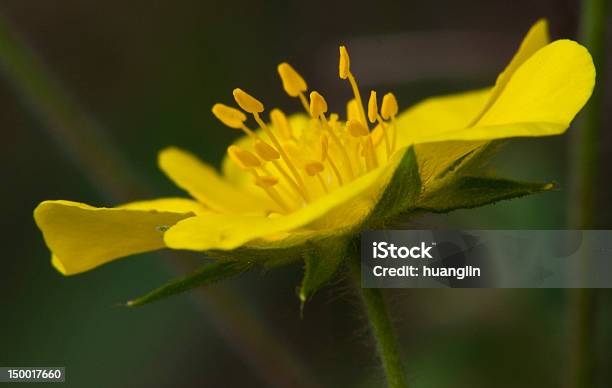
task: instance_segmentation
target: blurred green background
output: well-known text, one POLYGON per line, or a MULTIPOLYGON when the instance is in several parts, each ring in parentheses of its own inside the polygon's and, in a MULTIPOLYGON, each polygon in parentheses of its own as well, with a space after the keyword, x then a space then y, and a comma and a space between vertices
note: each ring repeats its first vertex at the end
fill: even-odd
MULTIPOLYGON (((286 59, 329 99, 332 109, 341 110, 351 90, 337 78, 337 45, 347 44, 360 88, 396 91, 402 109, 428 96, 491 85, 531 24, 541 16, 549 19, 553 37, 577 37, 580 2, 571 0, 351 2, 237 1, 44 1, 1 0, 2 32, 26 45, 84 113, 61 120, 44 114, 24 95, 9 66, 2 64, 0 131, 0 237, 3 249, 0 291, 0 366, 67 366, 67 385, 77 387, 247 386, 252 387, 378 387, 384 382, 358 301, 341 274, 333 285, 319 292, 300 315, 296 288, 303 272, 299 265, 263 273, 251 273, 220 285, 133 310, 117 305, 201 264, 203 258, 189 253, 166 258, 156 254, 138 255, 74 277, 63 277, 51 267, 47 250, 31 216, 33 208, 44 199, 70 199, 104 207, 135 198, 183 194, 156 169, 156 152, 168 145, 180 145, 217 166, 227 144, 238 134, 220 125, 209 112, 213 102, 231 103, 231 89, 241 86, 268 104, 295 111, 300 107, 284 95, 275 68, 286 59), (132 170, 124 169, 91 153, 98 141, 114 143, 132 170), (83 155, 76 153, 70 135, 57 130, 66 125, 85 140, 83 155), (126 178, 135 187, 112 188, 115 175, 126 178), (102 172, 86 167, 89 156, 102 172)), ((395 320, 410 381, 414 387, 560 387, 566 381, 570 350, 567 290, 427 290, 386 290, 395 320)), ((546 139, 512 140, 493 164, 501 174, 519 179, 560 182, 560 191, 443 216, 418 218, 412 224, 424 227, 491 228, 564 228, 566 219, 570 135, 546 139)), ((610 100, 606 97, 601 141, 602 163, 597 183, 597 227, 612 229, 611 183, 612 145, 610 100)), ((598 298, 599 316, 596 329, 596 386, 608 386, 612 380, 612 328, 612 293, 603 290, 598 298)), ((24 71, 24 80, 45 91, 35 76, 24 71)), ((605 96, 612 90, 604 79, 597 80, 605 96)), ((0 47, 6 56, 11 46, 1 41, 0 47)))

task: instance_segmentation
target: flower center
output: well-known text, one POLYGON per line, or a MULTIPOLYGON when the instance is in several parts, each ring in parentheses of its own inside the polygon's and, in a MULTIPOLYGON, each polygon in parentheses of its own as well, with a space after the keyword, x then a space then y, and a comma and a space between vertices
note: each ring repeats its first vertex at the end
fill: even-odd
POLYGON ((348 80, 355 97, 347 103, 346 121, 341 121, 336 113, 327 114, 328 108, 325 98, 316 91, 311 91, 307 99, 305 94, 308 90, 306 82, 296 70, 287 63, 280 63, 278 70, 285 92, 291 97, 298 99, 311 119, 300 122, 299 128, 295 128, 280 109, 273 109, 270 113, 270 126, 260 117, 265 108, 261 102, 241 89, 235 88, 232 95, 241 110, 222 104, 215 104, 212 109, 213 114, 226 126, 241 130, 250 138, 250 146, 231 145, 227 150, 229 158, 243 170, 252 175, 254 184, 266 193, 279 207, 274 212, 287 213, 304 206, 321 196, 326 195, 379 166, 381 160, 388 161, 395 150, 396 136, 396 116, 398 112, 397 100, 392 93, 385 94, 379 111, 376 91, 371 91, 366 110, 362 101, 357 82, 350 69, 350 58, 345 47, 340 45, 339 78, 348 80), (246 125, 247 117, 244 112, 252 116, 260 130, 254 131, 246 125))

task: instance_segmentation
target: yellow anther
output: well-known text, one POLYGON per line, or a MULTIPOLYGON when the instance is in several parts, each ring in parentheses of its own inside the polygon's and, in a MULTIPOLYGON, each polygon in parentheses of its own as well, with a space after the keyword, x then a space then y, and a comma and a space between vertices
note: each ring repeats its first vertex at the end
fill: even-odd
POLYGON ((271 187, 277 184, 278 183, 278 179, 276 177, 272 176, 257 176, 253 179, 255 179, 255 184, 260 187, 265 188, 271 187))
POLYGON ((263 112, 264 108, 263 104, 258 100, 250 95, 239 88, 233 89, 233 95, 236 102, 243 110, 249 113, 253 114, 263 112))
POLYGON ((368 130, 361 122, 354 120, 349 120, 347 123, 347 129, 350 134, 355 137, 360 137, 369 135, 369 131, 368 130))
POLYGON ((290 124, 285 114, 279 109, 274 108, 270 113, 270 120, 274 129, 276 129, 281 136, 284 140, 288 140, 293 138, 293 136, 290 124))
POLYGON ((347 51, 345 46, 340 46, 339 49, 340 56, 339 63, 339 76, 341 79, 345 79, 349 76, 350 70, 350 59, 347 51))
POLYGON ((394 116, 396 116, 398 112, 398 105, 397 101, 395 97, 392 93, 387 93, 383 98, 382 102, 381 111, 381 115, 383 119, 387 120, 394 116))
POLYGON ((350 120, 359 120, 360 115, 360 111, 358 106, 358 102, 354 99, 351 99, 347 104, 347 119, 350 120))
POLYGON ((314 176, 318 174, 324 170, 324 165, 318 161, 310 161, 303 166, 305 170, 309 176, 314 176))
POLYGON ((313 118, 318 118, 320 115, 326 113, 328 108, 327 104, 323 96, 317 92, 315 91, 310 93, 310 113, 313 118))
POLYGON ((237 146, 233 145, 228 147, 227 152, 231 160, 235 162, 238 166, 245 170, 261 166, 261 161, 252 153, 237 146))
POLYGON ((216 118, 218 119, 225 125, 232 128, 239 129, 242 127, 244 122, 247 118, 245 114, 239 110, 228 106, 223 104, 218 103, 213 106, 212 111, 216 118))
POLYGON ((320 138, 320 161, 323 162, 327 159, 328 155, 329 144, 328 137, 324 134, 322 134, 320 138))
POLYGON ((280 154, 273 147, 266 143, 260 140, 256 140, 254 144, 255 151, 260 158, 266 161, 276 160, 280 158, 280 154))
POLYGON ((307 85, 304 79, 300 75, 292 66, 285 62, 278 65, 277 69, 282 81, 283 87, 287 94, 292 97, 298 97, 302 93, 307 91, 307 85))
POLYGON ((370 122, 371 123, 375 123, 378 115, 377 96, 375 91, 371 91, 368 103, 368 118, 370 122))

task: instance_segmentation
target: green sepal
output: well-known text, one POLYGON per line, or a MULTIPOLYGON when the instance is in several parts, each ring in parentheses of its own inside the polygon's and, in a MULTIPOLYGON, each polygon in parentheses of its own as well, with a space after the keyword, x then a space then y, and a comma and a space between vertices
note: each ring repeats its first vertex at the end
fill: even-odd
POLYGON ((343 262, 346 258, 348 245, 350 240, 347 235, 338 235, 315 241, 307 244, 304 255, 305 269, 304 276, 299 291, 299 298, 302 305, 319 289, 331 280, 343 262))
POLYGON ((368 217, 364 225, 370 226, 378 224, 401 214, 416 204, 421 193, 421 182, 417 160, 414 147, 410 146, 404 153, 387 186, 381 196, 378 202, 368 217))
POLYGON ((481 177, 461 176, 453 179, 452 183, 445 185, 439 189, 428 193, 422 197, 417 205, 415 210, 421 210, 438 213, 444 213, 459 209, 473 208, 490 204, 503 200, 510 199, 552 190, 557 186, 553 183, 543 183, 523 182, 493 177, 481 177))
POLYGON ((238 262, 235 261, 231 262, 219 262, 207 264, 190 274, 172 281, 140 297, 127 302, 125 306, 132 307, 141 306, 155 301, 179 294, 197 287, 209 285, 225 279, 239 275, 251 269, 254 265, 252 262, 246 262, 242 261, 238 262))

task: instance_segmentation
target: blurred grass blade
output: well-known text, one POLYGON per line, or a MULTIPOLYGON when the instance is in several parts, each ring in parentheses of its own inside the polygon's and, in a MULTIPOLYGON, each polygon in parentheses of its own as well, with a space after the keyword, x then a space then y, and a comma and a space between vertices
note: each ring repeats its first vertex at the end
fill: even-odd
POLYGON ((112 143, 106 134, 85 112, 59 82, 46 68, 42 62, 17 34, 8 21, 0 13, 0 71, 29 110, 35 114, 48 134, 59 148, 70 158, 91 184, 109 199, 114 201, 128 197, 142 196, 144 183, 133 171, 127 161, 112 143))
POLYGON ((215 262, 217 263, 208 264, 188 275, 174 280, 161 287, 154 290, 141 297, 127 302, 126 305, 130 307, 140 306, 172 296, 176 295, 197 287, 209 285, 225 279, 239 275, 252 268, 252 264, 248 262, 215 262))

